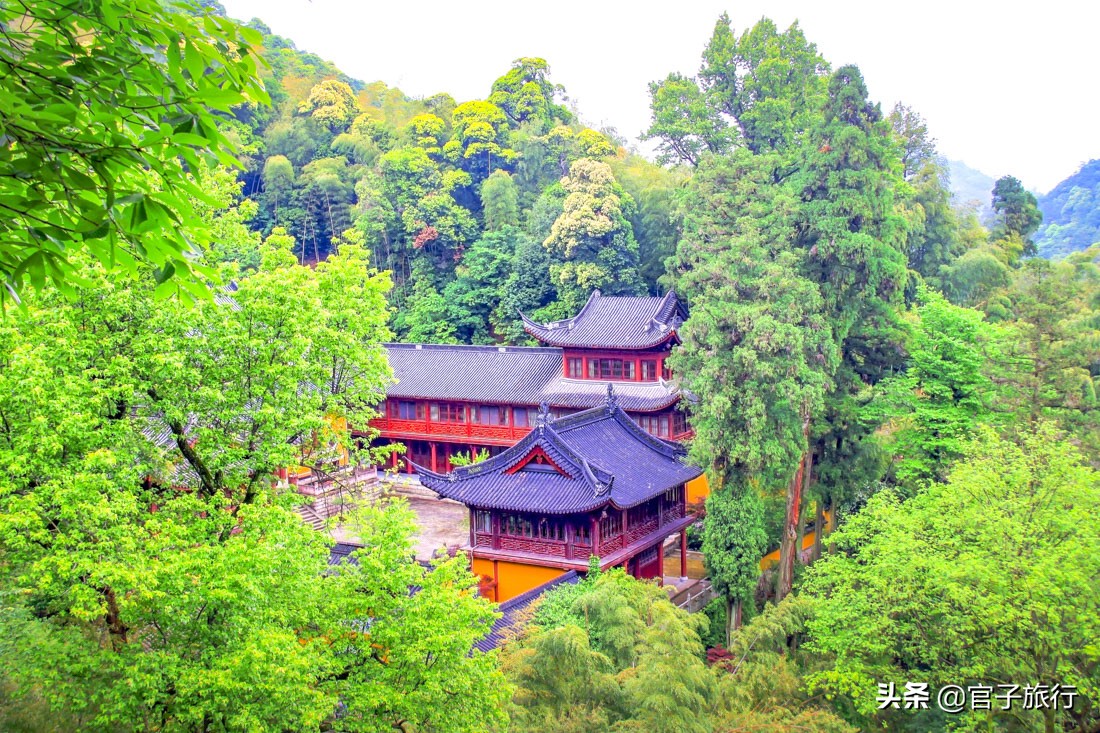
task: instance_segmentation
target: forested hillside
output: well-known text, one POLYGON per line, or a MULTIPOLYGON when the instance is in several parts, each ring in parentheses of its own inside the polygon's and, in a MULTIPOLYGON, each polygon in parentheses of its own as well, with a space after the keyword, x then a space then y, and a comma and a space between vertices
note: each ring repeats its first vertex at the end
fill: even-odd
POLYGON ((312 54, 302 52, 254 20, 263 38, 262 56, 271 64, 266 81, 273 103, 270 109, 239 108, 235 126, 248 152, 241 193, 259 205, 251 226, 266 236, 279 226, 294 237, 301 262, 316 262, 327 256, 339 236, 361 237, 370 245, 376 266, 393 272, 394 328, 399 338, 415 341, 479 343, 523 341, 517 311, 552 320, 572 314, 596 287, 607 295, 656 293, 665 258, 672 253, 677 232, 671 204, 683 176, 626 151, 620 142, 581 124, 576 114, 561 103, 564 91, 553 83, 546 60, 522 57, 496 80, 486 79, 486 99, 456 101, 445 92, 417 101, 380 82, 368 84, 353 80, 312 54))
POLYGON ((1086 249, 1100 241, 1100 160, 1094 160, 1085 164, 1073 175, 1061 182, 1047 194, 1039 198, 1038 203, 1044 222, 1036 234, 1039 255, 1050 258, 1057 258, 1086 249))
POLYGON ((1094 161, 1040 202, 1012 175, 989 183, 987 220, 952 198, 950 176, 921 113, 902 104, 884 111, 857 65, 834 66, 796 22, 784 30, 766 18, 740 31, 724 13, 715 23, 695 74, 676 69, 648 86, 657 161, 646 160, 566 106, 546 59, 521 58, 486 82, 483 100, 413 99, 381 82, 364 84, 254 22, 243 28, 217 9, 144 0, 0 3, 0 220, 3 318, 0 322, 0 723, 2 731, 551 733, 722 733, 982 730, 1079 733, 1100 730, 1100 627, 1100 245, 1092 244, 1098 169, 1094 161), (497 617, 462 553, 438 552, 427 567, 414 560, 416 526, 404 501, 370 498, 343 520, 364 546, 342 564, 329 555, 334 539, 302 522, 287 466, 325 472, 385 465, 402 444, 379 445, 370 426, 392 380, 385 342, 522 343, 519 310, 544 320, 573 315, 594 288, 613 295, 676 290, 690 311, 669 360, 693 434, 687 459, 706 471, 711 494, 695 519, 714 600, 699 614, 674 606, 665 589, 592 562, 584 579, 547 592, 494 652, 475 651, 497 617), (949 710, 939 693, 959 688, 967 703, 949 710), (779 550, 778 567, 761 568, 768 551, 779 550))
POLYGON ((956 204, 963 206, 975 206, 980 221, 987 221, 992 212, 989 203, 990 194, 994 181, 992 177, 960 161, 948 159, 947 163, 950 174, 951 188, 956 204))

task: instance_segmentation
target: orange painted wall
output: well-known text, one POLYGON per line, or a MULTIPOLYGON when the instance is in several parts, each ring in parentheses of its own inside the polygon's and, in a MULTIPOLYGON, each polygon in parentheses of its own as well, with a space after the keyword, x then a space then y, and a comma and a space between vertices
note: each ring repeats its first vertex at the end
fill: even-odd
MULTIPOLYGON (((329 415, 325 418, 329 425, 331 430, 335 433, 346 433, 348 427, 346 418, 329 415)), ((311 475, 311 469, 303 465, 296 465, 288 468, 288 475, 295 476, 300 479, 307 478, 311 475)), ((349 455, 347 449, 341 446, 339 450, 340 456, 337 463, 342 466, 348 465, 349 461, 349 455)))
MULTIPOLYGON (((762 572, 778 565, 781 557, 780 550, 777 549, 763 557, 760 562, 760 568, 762 572)), ((814 544, 817 528, 804 534, 802 544, 803 552, 814 544)), ((834 529, 833 524, 833 512, 827 509, 824 513, 826 527, 826 531, 830 532, 834 529)))
POLYGON ((491 599, 497 602, 503 602, 565 574, 561 569, 504 561, 497 561, 478 558, 472 558, 472 570, 475 575, 495 579, 497 583, 491 599))
POLYGON ((689 481, 686 485, 686 502, 689 506, 695 502, 703 500, 708 496, 710 492, 708 483, 705 474, 689 481))

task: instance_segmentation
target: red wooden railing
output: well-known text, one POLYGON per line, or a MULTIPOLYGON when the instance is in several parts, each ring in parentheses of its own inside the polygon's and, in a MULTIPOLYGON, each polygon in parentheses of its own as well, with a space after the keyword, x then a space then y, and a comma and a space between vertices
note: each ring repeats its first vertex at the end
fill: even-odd
POLYGON ((370 421, 370 426, 385 434, 422 436, 426 439, 434 438, 479 439, 507 442, 516 442, 530 432, 531 427, 507 426, 494 426, 466 423, 445 423, 422 420, 409 420, 380 417, 370 421))
POLYGON ((509 536, 500 536, 500 550, 524 552, 541 555, 561 557, 566 557, 566 543, 536 538, 528 538, 509 536))

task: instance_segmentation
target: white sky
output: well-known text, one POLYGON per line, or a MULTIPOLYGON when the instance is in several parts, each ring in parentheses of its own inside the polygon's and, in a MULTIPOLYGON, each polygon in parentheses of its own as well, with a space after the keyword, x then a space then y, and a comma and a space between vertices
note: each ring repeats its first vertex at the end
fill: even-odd
POLYGON ((245 21, 257 17, 301 48, 327 58, 350 76, 367 82, 381 80, 417 98, 445 91, 460 101, 487 97, 491 84, 519 56, 541 56, 550 62, 552 81, 563 84, 588 125, 611 125, 632 141, 649 125, 648 83, 675 71, 694 75, 718 14, 728 11, 738 34, 766 14, 784 29, 795 19, 833 67, 855 62, 864 74, 872 97, 887 111, 900 99, 925 117, 942 153, 996 177, 1012 173, 1037 192, 1047 191, 1089 159, 1100 157, 1100 4, 1093 0, 1032 2, 852 0, 741 0, 736 5, 710 0, 667 2, 604 0, 552 0, 525 5, 481 0, 390 2, 323 0, 223 0, 229 15, 245 21))

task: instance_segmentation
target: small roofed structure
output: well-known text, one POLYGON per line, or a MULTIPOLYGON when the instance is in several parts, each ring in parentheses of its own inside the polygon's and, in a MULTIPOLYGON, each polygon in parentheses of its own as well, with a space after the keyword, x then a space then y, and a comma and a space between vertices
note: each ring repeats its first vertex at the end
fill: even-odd
POLYGON ((652 436, 636 424, 618 404, 611 384, 603 405, 554 420, 545 405, 539 411, 534 429, 514 446, 489 459, 442 474, 416 465, 422 483, 441 496, 464 503, 470 510, 469 550, 474 572, 483 577, 483 587, 496 602, 508 600, 572 570, 584 573, 594 555, 603 569, 620 565, 637 578, 660 578, 663 574, 663 545, 670 536, 679 532, 682 546, 686 543, 685 529, 693 520, 686 508, 686 485, 703 472, 685 461, 686 451, 681 445, 652 436))
POLYGON ((525 330, 545 345, 569 348, 632 350, 650 349, 665 344, 675 337, 676 331, 688 317, 687 309, 672 290, 662 297, 603 297, 599 290, 594 290, 589 299, 579 312, 571 318, 554 322, 538 323, 521 313, 525 330))

